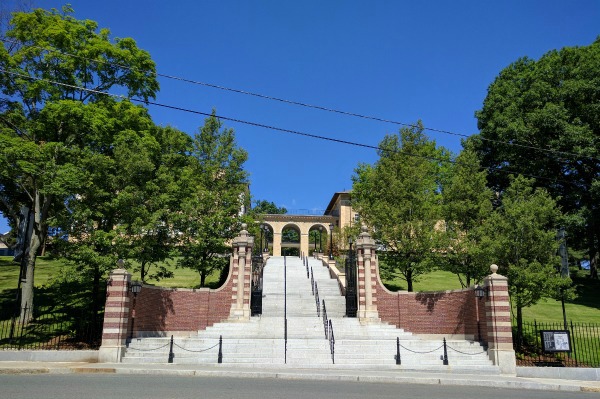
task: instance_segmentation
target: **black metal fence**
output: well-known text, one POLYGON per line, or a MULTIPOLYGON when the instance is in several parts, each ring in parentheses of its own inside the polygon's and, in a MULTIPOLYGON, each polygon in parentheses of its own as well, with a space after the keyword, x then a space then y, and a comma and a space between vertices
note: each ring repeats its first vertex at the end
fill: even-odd
POLYGON ((0 317, 0 349, 35 350, 69 350, 96 349, 100 347, 102 331, 103 314, 99 314, 94 317, 80 309, 52 308, 46 308, 32 309, 27 306, 21 310, 21 314, 10 317, 0 317))
POLYGON ((552 323, 528 322, 523 322, 523 339, 521 340, 517 337, 515 321, 513 321, 513 338, 517 359, 517 365, 522 366, 567 367, 600 367, 600 324, 592 323, 575 323, 571 321, 566 327, 569 332, 571 341, 571 352, 544 352, 541 340, 541 330, 565 330, 565 325, 561 322, 552 323))

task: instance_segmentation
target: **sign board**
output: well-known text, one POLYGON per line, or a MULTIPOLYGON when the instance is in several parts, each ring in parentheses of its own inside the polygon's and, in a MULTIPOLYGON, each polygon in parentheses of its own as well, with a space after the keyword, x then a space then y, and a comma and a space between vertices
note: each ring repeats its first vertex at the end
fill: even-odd
POLYGON ((544 352, 571 352, 571 347, 570 336, 569 331, 565 330, 540 330, 542 346, 544 352))

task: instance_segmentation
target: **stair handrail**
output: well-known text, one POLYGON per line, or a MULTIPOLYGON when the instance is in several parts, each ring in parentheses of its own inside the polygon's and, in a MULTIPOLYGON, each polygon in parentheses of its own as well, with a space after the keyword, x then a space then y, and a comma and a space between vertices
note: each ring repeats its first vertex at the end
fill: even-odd
POLYGON ((314 284, 315 298, 317 314, 317 318, 321 316, 320 311, 320 302, 318 288, 317 282, 315 280, 314 284))
POLYGON ((322 303, 322 311, 323 323, 325 338, 328 339, 328 321, 329 321, 326 308, 325 300, 323 298, 322 303))
POLYGON ((335 364, 335 340, 331 318, 328 323, 329 337, 328 339, 331 353, 332 363, 335 364))
POLYGON ((310 278, 309 272, 308 261, 308 257, 306 257, 305 260, 306 270, 307 278, 310 278))

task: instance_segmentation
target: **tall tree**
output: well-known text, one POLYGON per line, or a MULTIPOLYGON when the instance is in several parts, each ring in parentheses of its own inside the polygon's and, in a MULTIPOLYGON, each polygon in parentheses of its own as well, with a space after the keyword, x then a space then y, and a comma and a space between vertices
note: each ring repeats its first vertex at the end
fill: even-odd
POLYGON ((279 207, 273 202, 265 200, 256 200, 253 208, 252 209, 252 213, 257 216, 268 214, 286 214, 288 210, 284 207, 279 207))
POLYGON ((439 247, 441 230, 435 226, 441 218, 441 183, 445 161, 449 155, 443 148, 439 148, 424 135, 421 121, 413 127, 401 129, 398 135, 387 135, 380 144, 378 152, 379 160, 373 165, 361 164, 355 171, 352 194, 353 206, 360 213, 362 222, 373 229, 374 238, 386 247, 380 256, 386 265, 399 272, 401 277, 406 280, 409 292, 413 290, 413 282, 420 276, 430 271, 433 265, 432 256, 439 247))
POLYGON ((446 231, 444 236, 446 241, 444 256, 440 258, 444 268, 457 275, 462 286, 467 288, 473 281, 477 282, 486 275, 489 269, 489 259, 485 257, 480 249, 481 235, 481 226, 490 216, 492 212, 492 201, 493 193, 487 186, 487 172, 481 169, 475 153, 468 149, 464 149, 456 158, 450 172, 450 176, 443 188, 443 214, 446 231))
POLYGON ((206 278, 212 271, 227 268, 229 247, 231 241, 238 233, 243 216, 241 211, 247 194, 248 180, 243 165, 247 158, 247 153, 237 146, 233 129, 222 128, 222 124, 213 112, 212 116, 206 119, 204 125, 194 137, 189 165, 182 171, 181 180, 182 193, 184 197, 182 204, 182 210, 175 218, 175 227, 181 233, 179 249, 181 256, 178 261, 179 266, 197 270, 200 276, 200 285, 204 287, 206 278))
POLYGON ((174 215, 180 212, 182 199, 179 177, 181 170, 187 166, 191 142, 191 136, 171 127, 166 127, 153 127, 143 135, 128 135, 123 141, 124 145, 119 147, 117 162, 121 171, 125 172, 120 179, 121 187, 116 194, 116 205, 122 210, 118 230, 125 244, 127 258, 135 260, 138 265, 133 269, 139 273, 142 281, 151 278, 155 280, 172 277, 172 273, 163 262, 174 257, 177 238, 173 230, 174 215))
MULTIPOLYGON (((83 129, 87 135, 96 137, 95 146, 87 146, 74 153, 71 159, 80 175, 72 174, 70 181, 79 183, 66 193, 63 207, 57 208, 50 223, 61 228, 61 234, 68 236, 68 240, 54 240, 60 250, 60 254, 72 262, 81 280, 89 285, 92 294, 90 306, 92 315, 96 316, 102 305, 102 277, 114 267, 117 259, 132 250, 132 244, 141 241, 148 245, 152 244, 143 240, 142 231, 131 228, 139 225, 148 226, 154 219, 155 203, 161 203, 160 198, 153 188, 156 184, 155 174, 157 168, 155 161, 159 158, 160 146, 154 136, 154 126, 146 110, 127 101, 107 100, 101 104, 78 104, 79 112, 84 115, 89 123, 80 123, 69 101, 61 118, 65 120, 64 126, 69 129, 83 129)), ((49 104, 44 110, 54 109, 55 104, 49 104)))
POLYGON ((560 260, 557 255, 558 243, 556 239, 556 229, 560 214, 555 202, 544 188, 533 188, 533 180, 518 176, 510 181, 509 187, 501 194, 501 204, 493 213, 485 226, 487 231, 481 245, 499 265, 501 273, 507 276, 509 281, 509 292, 517 314, 518 339, 522 339, 522 309, 536 303, 543 297, 557 297, 557 292, 567 290, 571 282, 569 278, 562 278, 557 270, 560 260))
POLYGON ((507 172, 535 176, 535 186, 546 188, 567 215, 567 231, 571 237, 578 236, 572 241, 585 247, 591 262, 590 275, 597 279, 600 239, 600 38, 588 46, 567 48, 549 52, 536 61, 528 58, 521 58, 503 70, 489 87, 482 109, 476 112, 480 134, 473 137, 471 141, 484 166, 491 167, 489 178, 494 190, 503 191, 510 183, 507 172))
POLYGON ((38 251, 47 236, 49 218, 56 212, 63 210, 67 198, 74 195, 85 182, 85 172, 74 162, 86 151, 110 151, 99 147, 107 142, 102 137, 111 126, 95 126, 96 120, 86 107, 102 112, 103 107, 110 109, 114 105, 98 92, 119 88, 131 96, 138 96, 144 99, 153 98, 158 89, 154 65, 148 53, 138 48, 133 40, 128 38, 111 40, 109 31, 105 28, 99 31, 96 23, 89 20, 80 21, 72 17, 73 10, 66 6, 62 11, 37 9, 30 13, 14 13, 5 40, 0 48, 0 92, 5 96, 0 102, 0 148, 4 149, 0 162, 0 211, 13 219, 12 226, 16 226, 19 213, 24 209, 29 230, 23 230, 25 280, 22 286, 21 303, 32 308, 35 261, 38 251), (79 120, 82 124, 73 126, 73 120, 79 120))

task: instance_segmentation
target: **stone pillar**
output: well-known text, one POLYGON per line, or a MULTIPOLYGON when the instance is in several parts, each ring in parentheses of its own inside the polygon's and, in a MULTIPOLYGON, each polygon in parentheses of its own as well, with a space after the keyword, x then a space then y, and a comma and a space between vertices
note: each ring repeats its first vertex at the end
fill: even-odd
POLYGON ((300 232, 300 255, 305 254, 303 255, 308 256, 309 252, 309 234, 300 232))
POLYGON ((491 265, 490 269, 493 273, 484 279, 484 283, 487 291, 486 312, 486 319, 488 342, 488 354, 493 363, 498 366, 503 374, 516 374, 516 359, 513 347, 509 297, 508 290, 508 278, 497 274, 498 265, 491 265))
POLYGON ((282 233, 273 231, 273 256, 281 256, 281 251, 282 233))
POLYGON ((247 224, 242 224, 242 229, 238 237, 233 240, 233 268, 232 273, 233 283, 232 304, 230 312, 230 320, 250 320, 251 275, 252 261, 251 259, 254 242, 254 238, 248 234, 247 228, 247 224))
POLYGON ((379 321, 377 306, 376 284, 377 275, 376 268, 377 266, 374 255, 376 246, 375 242, 368 233, 366 227, 363 226, 362 231, 356 242, 356 249, 358 272, 358 313, 357 315, 361 323, 366 323, 375 321, 379 321))
POLYGON ((128 335, 129 319, 130 313, 129 304, 130 300, 128 290, 131 278, 131 275, 124 269, 120 268, 112 271, 110 274, 108 283, 103 326, 102 341, 99 351, 99 362, 104 363, 119 363, 124 353, 128 335))

